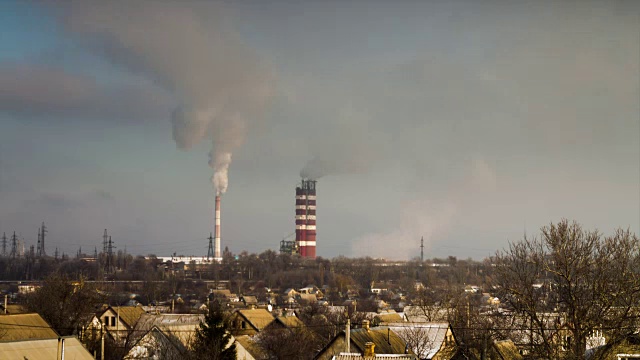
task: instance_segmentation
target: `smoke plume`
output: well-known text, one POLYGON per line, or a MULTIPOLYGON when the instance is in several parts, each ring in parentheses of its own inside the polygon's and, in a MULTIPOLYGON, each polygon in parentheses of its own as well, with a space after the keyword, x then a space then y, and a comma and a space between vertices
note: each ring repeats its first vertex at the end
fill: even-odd
POLYGON ((182 3, 140 0, 135 2, 105 1, 74 1, 64 8, 61 15, 66 30, 79 38, 91 50, 117 67, 149 78, 172 93, 179 104, 171 115, 174 139, 178 148, 187 150, 206 139, 213 141, 209 164, 214 170, 212 181, 218 194, 224 193, 228 185, 228 169, 231 162, 231 154, 243 144, 248 127, 259 118, 272 94, 272 72, 258 61, 257 55, 239 39, 238 35, 223 23, 222 9, 217 5, 198 2, 182 3))

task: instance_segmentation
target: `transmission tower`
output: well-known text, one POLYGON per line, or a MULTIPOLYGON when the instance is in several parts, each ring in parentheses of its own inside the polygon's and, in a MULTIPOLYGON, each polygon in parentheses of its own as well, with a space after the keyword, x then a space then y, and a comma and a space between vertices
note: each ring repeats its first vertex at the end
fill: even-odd
POLYGON ((36 252, 37 256, 40 257, 42 256, 41 237, 41 228, 38 228, 38 234, 36 252))
POLYGON ((103 241, 103 253, 106 254, 107 254, 108 248, 108 242, 110 238, 109 237, 107 233, 107 229, 104 230, 103 241))
POLYGON ((3 231, 2 244, 2 256, 6 257, 7 255, 7 238, 5 233, 3 231))
POLYGON ((214 254, 213 241, 213 237, 211 233, 210 232, 210 237, 206 239, 210 240, 209 241, 208 249, 207 260, 209 260, 215 256, 214 254))
POLYGON ((424 262, 424 242, 423 244, 424 240, 422 236, 421 238, 421 247, 420 245, 421 251, 421 262, 424 262))
POLYGON ((113 270, 113 250, 115 248, 110 235, 108 240, 107 255, 107 272, 112 272, 113 270))
POLYGON ((40 231, 40 239, 41 237, 40 247, 38 250, 39 256, 46 256, 45 245, 45 236, 47 232, 48 232, 44 222, 42 222, 42 225, 40 231))
POLYGON ((11 258, 15 258, 17 256, 18 248, 18 240, 15 231, 14 231, 12 236, 11 239, 11 252, 10 254, 11 258))

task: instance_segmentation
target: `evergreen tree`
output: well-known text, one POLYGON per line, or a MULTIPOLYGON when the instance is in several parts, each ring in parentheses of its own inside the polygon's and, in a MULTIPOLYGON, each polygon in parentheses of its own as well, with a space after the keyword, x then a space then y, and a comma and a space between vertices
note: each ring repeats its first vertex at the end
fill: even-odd
POLYGON ((193 354, 195 359, 212 360, 236 360, 236 346, 232 343, 232 336, 228 330, 229 327, 221 304, 217 301, 212 301, 209 306, 209 311, 203 322, 200 323, 199 328, 196 332, 193 345, 193 354))

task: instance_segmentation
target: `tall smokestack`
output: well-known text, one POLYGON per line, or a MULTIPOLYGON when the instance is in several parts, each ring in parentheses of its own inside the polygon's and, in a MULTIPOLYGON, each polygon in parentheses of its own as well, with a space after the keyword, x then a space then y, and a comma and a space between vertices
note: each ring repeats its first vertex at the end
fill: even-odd
POLYGON ((316 180, 303 179, 301 186, 296 188, 296 243, 299 249, 299 253, 302 257, 315 259, 316 255, 316 180))
POLYGON ((214 244, 215 248, 214 253, 214 258, 219 261, 221 258, 221 238, 220 233, 221 229, 220 218, 221 220, 220 211, 221 196, 216 194, 215 200, 215 215, 214 244))

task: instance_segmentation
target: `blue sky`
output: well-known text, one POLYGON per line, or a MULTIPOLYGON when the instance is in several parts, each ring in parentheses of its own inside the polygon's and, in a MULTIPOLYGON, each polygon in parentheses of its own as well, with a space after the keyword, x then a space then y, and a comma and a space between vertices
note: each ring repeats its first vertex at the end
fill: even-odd
POLYGON ((100 246, 102 231, 108 228, 118 248, 134 253, 205 255, 214 195, 208 151, 232 153, 228 190, 223 197, 223 244, 235 252, 277 249, 280 240, 294 231, 294 190, 301 169, 314 158, 327 173, 318 183, 318 255, 381 256, 404 259, 419 255, 420 236, 425 236, 426 255, 482 258, 552 221, 568 218, 607 233, 617 227, 640 230, 640 33, 640 6, 634 1, 501 2, 497 1, 387 2, 162 2, 82 2, 43 4, 24 2, 0 2, 0 217, 0 232, 21 234, 27 246, 36 242, 37 226, 44 220, 49 227, 48 253, 56 247, 70 254, 100 246))

